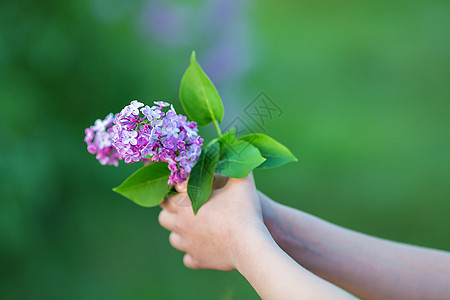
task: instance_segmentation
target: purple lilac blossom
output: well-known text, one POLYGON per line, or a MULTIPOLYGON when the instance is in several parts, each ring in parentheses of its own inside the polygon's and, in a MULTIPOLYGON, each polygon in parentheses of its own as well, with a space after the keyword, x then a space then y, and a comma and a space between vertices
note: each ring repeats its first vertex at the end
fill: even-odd
POLYGON ((112 140, 114 133, 112 125, 113 125, 114 115, 111 113, 103 120, 100 119, 96 120, 94 126, 85 129, 85 133, 86 135, 84 140, 87 144, 88 151, 92 154, 96 154, 96 157, 102 165, 111 165, 118 166, 118 160, 121 160, 122 158, 121 154, 117 152, 116 148, 112 144, 112 140))
MULTIPOLYGON (((111 132, 111 143, 117 152, 126 163, 130 163, 141 161, 147 163, 160 161, 167 162, 171 173, 168 184, 173 185, 186 179, 200 154, 203 140, 198 134, 197 124, 194 122, 189 122, 185 116, 176 113, 172 105, 164 101, 160 101, 154 102, 154 106, 150 107, 134 100, 119 113, 114 120, 111 132), (163 107, 167 107, 170 105, 170 109, 166 112, 162 111, 163 107)), ((90 131, 85 133, 92 135, 90 131)))

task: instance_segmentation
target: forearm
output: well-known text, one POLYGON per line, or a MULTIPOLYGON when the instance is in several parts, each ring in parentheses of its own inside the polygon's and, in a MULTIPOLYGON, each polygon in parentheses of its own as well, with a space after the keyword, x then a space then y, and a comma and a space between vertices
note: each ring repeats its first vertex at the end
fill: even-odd
POLYGON ((406 298, 410 299, 421 298, 450 298, 450 257, 449 253, 400 244, 372 237, 342 228, 297 210, 275 203, 260 193, 262 200, 264 220, 272 235, 281 248, 304 267, 325 279, 347 290, 360 297, 372 299, 406 298))
POLYGON ((236 267, 240 273, 244 276, 263 299, 352 299, 353 297, 349 294, 316 276, 299 265, 290 257, 279 248, 272 238, 267 230, 262 226, 264 230, 250 233, 240 241, 236 257, 236 267))

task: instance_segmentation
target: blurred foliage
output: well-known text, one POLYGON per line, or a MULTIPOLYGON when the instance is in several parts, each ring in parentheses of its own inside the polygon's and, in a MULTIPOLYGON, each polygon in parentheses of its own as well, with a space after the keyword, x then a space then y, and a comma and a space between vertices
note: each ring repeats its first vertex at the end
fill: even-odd
MULTIPOLYGON (((192 49, 196 49, 199 61, 216 84, 225 104, 224 127, 238 115, 256 131, 264 131, 290 148, 301 161, 278 169, 256 171, 257 185, 276 200, 352 229, 399 241, 450 250, 450 156, 450 25, 448 1, 380 1, 371 3, 354 1, 206 1, 108 1, 100 0, 62 1, 0 1, 0 135, 2 139, 0 160, 0 299, 208 299, 255 298, 256 294, 238 272, 192 271, 182 265, 182 254, 169 247, 167 232, 157 224, 158 209, 144 209, 112 192, 112 188, 139 166, 101 167, 87 151, 83 141, 84 129, 96 119, 117 111, 134 98, 148 103, 156 99, 172 101, 180 112, 178 85, 192 49), (260 91, 265 91, 284 113, 268 118, 262 130, 242 111, 260 91)), ((202 130, 208 137, 211 127, 202 130)))

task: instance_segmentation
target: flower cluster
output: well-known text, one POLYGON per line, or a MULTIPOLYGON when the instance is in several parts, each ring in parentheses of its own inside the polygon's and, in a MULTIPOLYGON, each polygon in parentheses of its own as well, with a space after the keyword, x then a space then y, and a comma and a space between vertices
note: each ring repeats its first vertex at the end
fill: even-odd
POLYGON ((116 148, 112 145, 113 129, 113 123, 114 117, 111 112, 104 120, 98 119, 95 122, 94 126, 85 129, 85 133, 86 135, 84 140, 88 146, 87 148, 90 154, 96 154, 96 157, 102 165, 111 165, 118 166, 118 160, 122 160, 122 156, 117 152, 116 148))
POLYGON ((151 107, 135 100, 128 105, 116 116, 112 130, 112 144, 126 163, 131 163, 139 161, 148 162, 152 162, 163 161, 168 163, 171 173, 168 184, 172 185, 185 180, 200 155, 203 140, 198 134, 197 124, 194 122, 189 122, 185 116, 176 113, 172 105, 167 112, 162 111, 164 107, 169 107, 168 103, 162 101, 154 102, 155 105, 151 107))

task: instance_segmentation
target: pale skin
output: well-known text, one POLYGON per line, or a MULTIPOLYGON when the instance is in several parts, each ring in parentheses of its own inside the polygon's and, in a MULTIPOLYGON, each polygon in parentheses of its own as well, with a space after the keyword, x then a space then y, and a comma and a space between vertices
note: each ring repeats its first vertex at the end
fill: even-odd
POLYGON ((179 194, 168 199, 161 205, 163 209, 159 217, 160 224, 170 231, 169 240, 173 247, 186 253, 183 260, 186 267, 194 269, 213 269, 225 271, 236 269, 244 276, 263 299, 354 299, 344 289, 363 299, 450 299, 450 253, 410 246, 378 239, 342 228, 297 210, 276 203, 263 194, 257 191, 252 176, 241 179, 229 179, 225 186, 213 192, 210 198, 194 217, 186 191, 186 184, 178 184, 177 189, 179 194))
POLYGON ((304 267, 319 276, 364 299, 450 299, 450 253, 442 251, 424 248, 385 240, 360 233, 340 227, 308 214, 285 206, 273 201, 259 191, 265 223, 274 238, 283 250, 304 267))
POLYGON ((318 277, 299 265, 283 251, 279 247, 273 239, 264 224, 260 199, 254 184, 253 178, 250 176, 244 179, 230 179, 224 188, 214 191, 209 199, 194 216, 192 208, 186 203, 190 203, 186 193, 186 185, 178 185, 177 190, 181 193, 173 196, 162 204, 163 209, 160 214, 159 219, 161 225, 171 231, 169 238, 171 245, 175 248, 186 253, 183 261, 188 268, 197 269, 215 269, 225 271, 236 269, 246 278, 263 299, 296 299, 300 297, 306 299, 352 299, 352 296, 339 288, 318 277))

